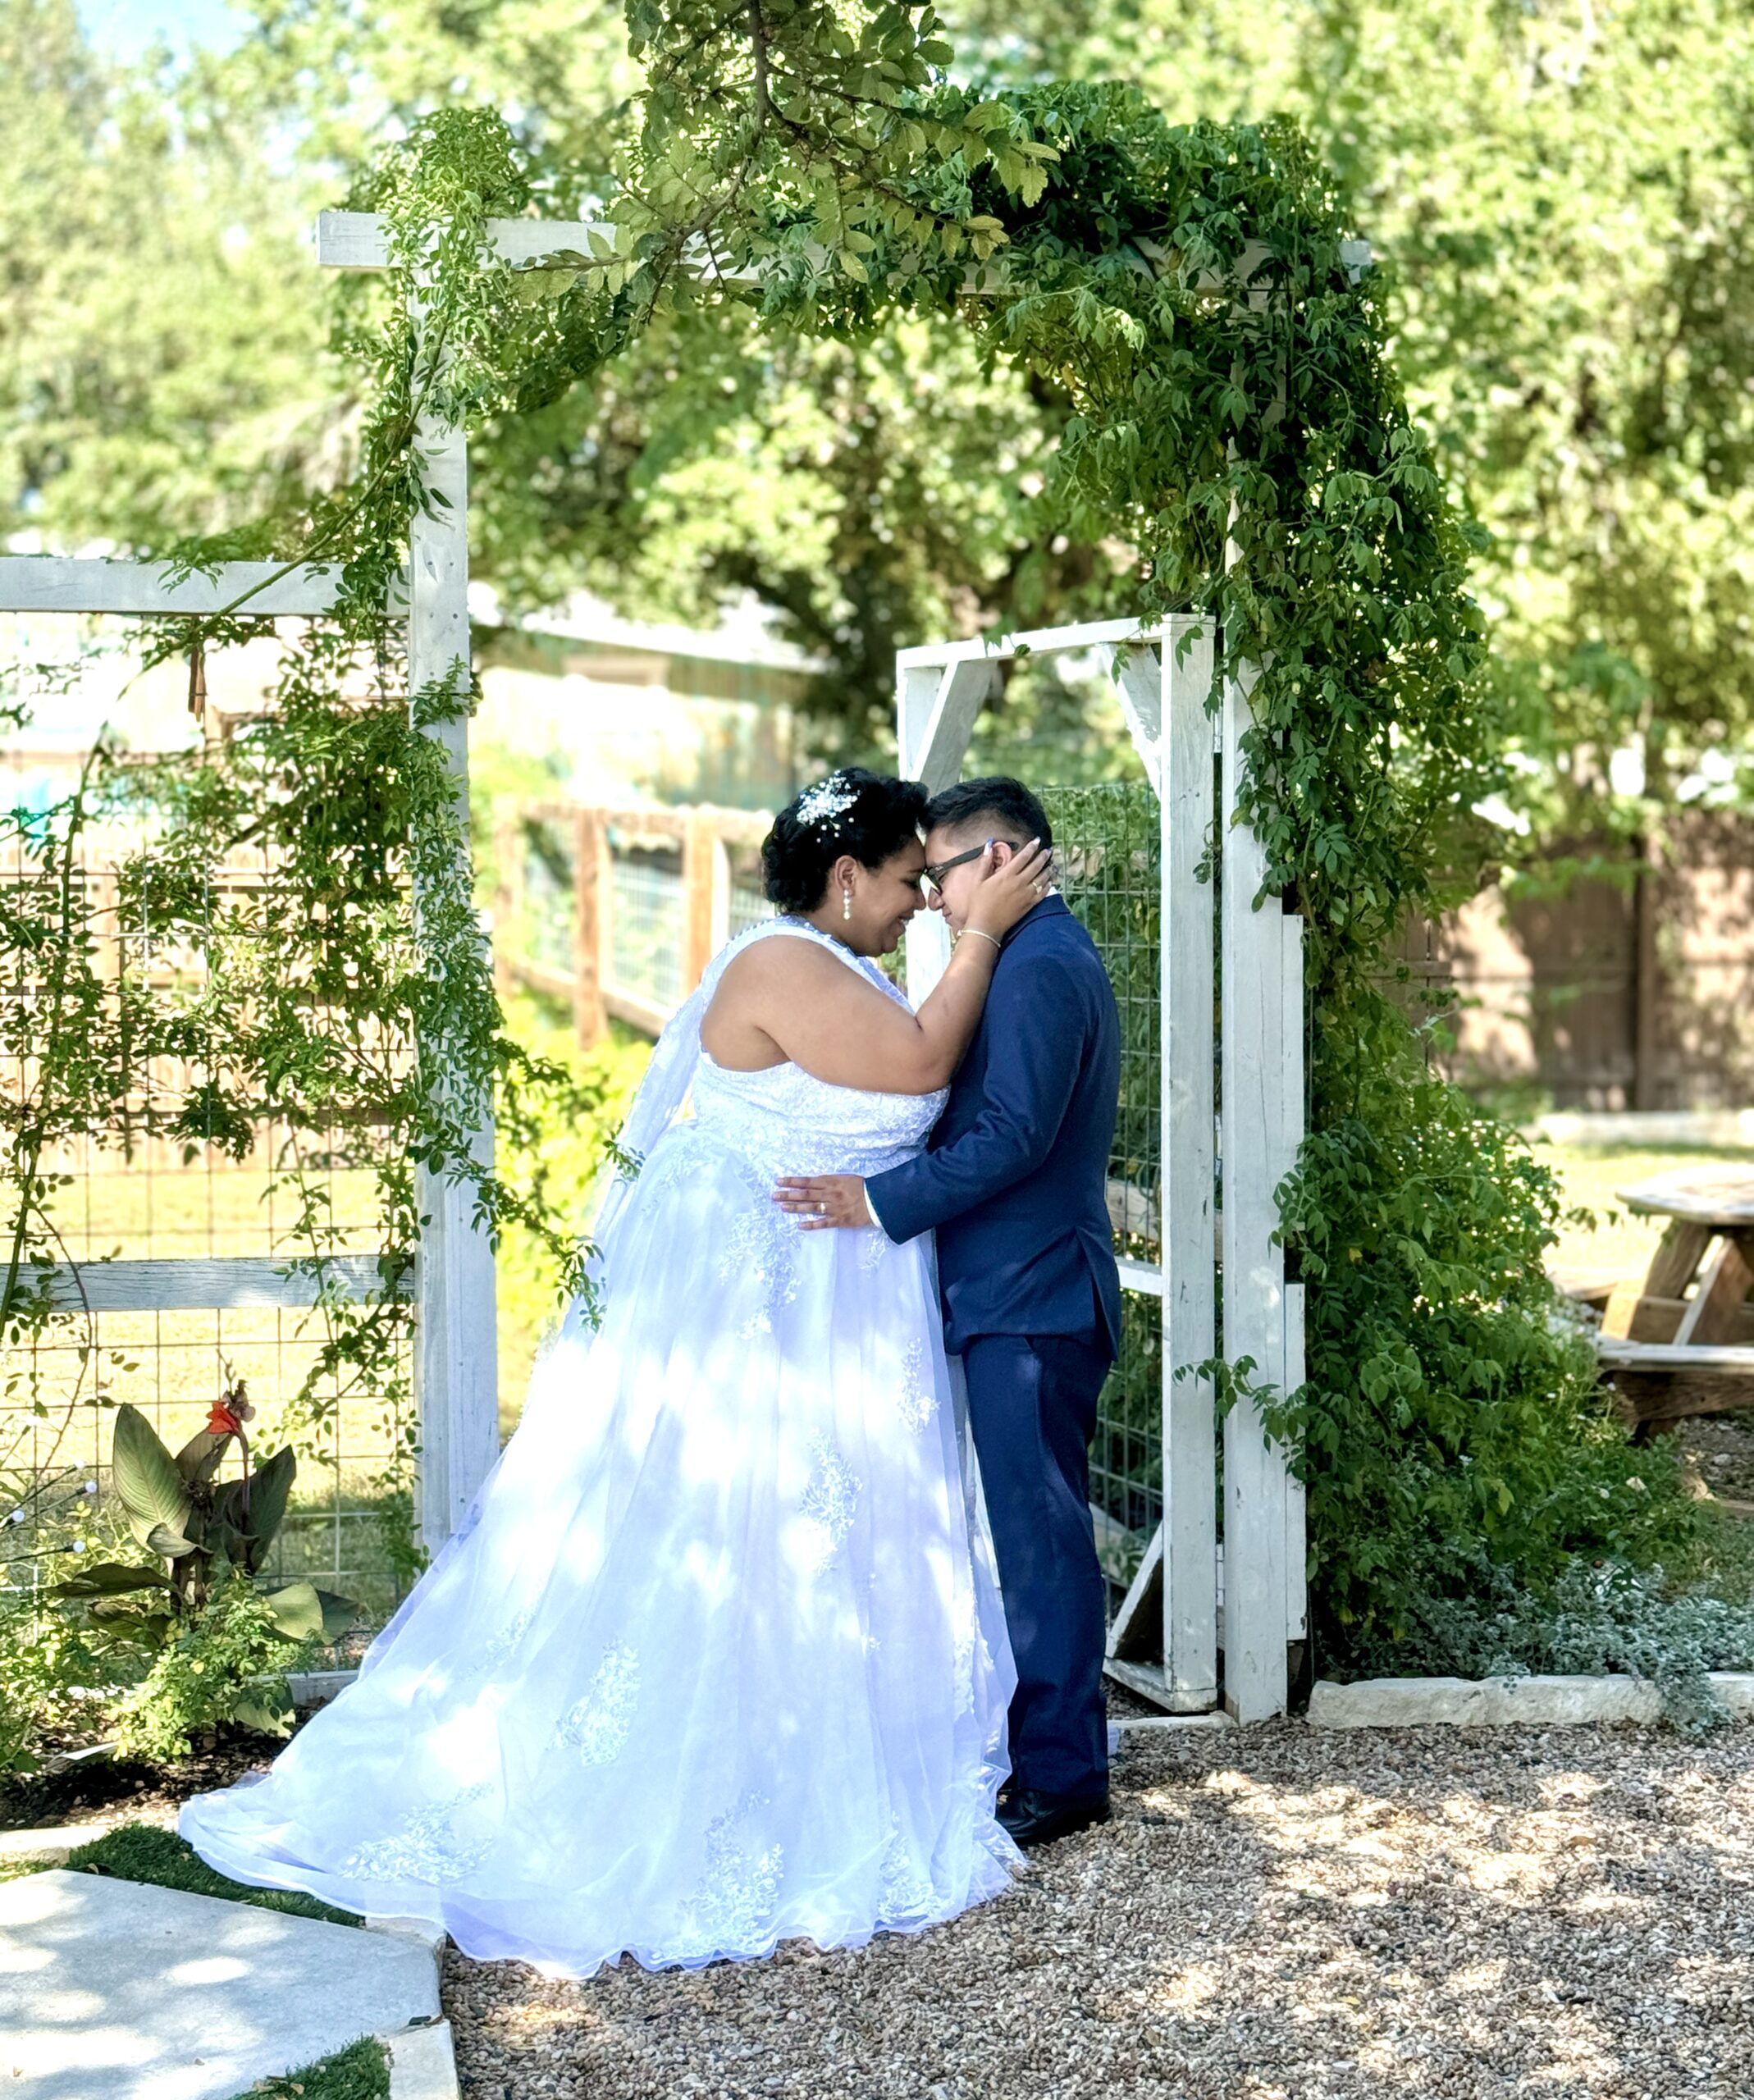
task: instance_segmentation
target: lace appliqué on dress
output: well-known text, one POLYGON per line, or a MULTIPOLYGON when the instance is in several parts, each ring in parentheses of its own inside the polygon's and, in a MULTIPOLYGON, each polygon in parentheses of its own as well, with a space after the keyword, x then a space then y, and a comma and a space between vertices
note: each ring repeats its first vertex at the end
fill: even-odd
POLYGON ((918 1337, 907 1344, 902 1356, 901 1394, 898 1407, 906 1427, 916 1433, 923 1431, 937 1415, 939 1404, 925 1343, 918 1337))
POLYGON ((760 1294, 760 1303, 738 1330, 739 1339, 747 1340, 773 1332, 773 1315, 795 1299, 797 1292, 797 1242, 798 1229, 787 1215, 764 1197, 756 1197, 748 1208, 739 1211, 730 1229, 718 1269, 719 1281, 729 1286, 745 1279, 756 1285, 760 1294))
POLYGON ((766 1935, 777 1901, 783 1872, 784 1852, 779 1842, 761 1848, 738 1828, 770 1805, 765 1796, 751 1793, 710 1824, 705 1840, 706 1866, 689 1906, 690 1940, 695 1952, 726 1955, 756 1948, 766 1935))
POLYGON ((491 1838, 465 1842, 455 1833, 454 1819, 459 1810, 491 1795, 494 1783, 483 1779, 446 1801, 431 1804, 410 1814, 392 1836, 369 1842, 354 1850, 340 1864, 336 1872, 345 1879, 368 1883, 417 1882, 437 1886, 458 1883, 473 1873, 493 1847, 491 1838))
POLYGON ((813 1468, 800 1503, 806 1522, 805 1564, 811 1576, 820 1576, 834 1564, 853 1524, 861 1484, 825 1436, 818 1436, 812 1445, 813 1468))
POLYGON ((536 1615, 533 1605, 523 1609, 488 1641, 477 1657, 463 1672, 458 1682, 465 1687, 489 1682, 496 1672, 511 1659, 522 1645, 536 1615))
POLYGON ((934 1907, 935 1894, 930 1879, 915 1866, 910 1846, 898 1817, 893 1822, 879 1865, 879 1923, 890 1925, 918 1922, 934 1907))
POLYGON ((610 1764, 620 1755, 628 1741, 638 1701, 640 1678, 637 1657, 628 1645, 617 1641, 609 1649, 583 1696, 556 1724, 555 1742, 577 1749, 580 1763, 587 1768, 610 1764))

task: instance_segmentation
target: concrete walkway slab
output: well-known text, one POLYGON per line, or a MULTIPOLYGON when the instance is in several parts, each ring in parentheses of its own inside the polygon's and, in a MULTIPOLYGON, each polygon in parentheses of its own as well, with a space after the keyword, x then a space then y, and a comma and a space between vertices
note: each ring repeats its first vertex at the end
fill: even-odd
POLYGON ((232 2100, 258 2079, 317 2061, 367 2034, 395 2035, 412 2021, 436 2020, 440 2009, 432 1952, 411 1938, 309 1920, 172 1889, 55 1869, 0 1884, 0 2094, 33 2100, 232 2100))

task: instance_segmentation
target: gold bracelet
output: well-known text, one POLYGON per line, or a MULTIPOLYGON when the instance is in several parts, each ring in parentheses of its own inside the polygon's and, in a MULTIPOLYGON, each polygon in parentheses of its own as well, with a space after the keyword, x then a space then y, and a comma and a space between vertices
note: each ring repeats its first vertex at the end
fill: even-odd
POLYGON ((1002 950, 1002 943, 996 938, 981 929, 966 926, 962 930, 964 935, 971 934, 989 941, 998 949, 1002 950))

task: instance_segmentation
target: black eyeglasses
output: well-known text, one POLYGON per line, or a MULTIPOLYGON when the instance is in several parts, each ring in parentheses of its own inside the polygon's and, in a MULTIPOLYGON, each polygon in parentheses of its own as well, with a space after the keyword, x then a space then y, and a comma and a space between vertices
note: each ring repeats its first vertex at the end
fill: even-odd
POLYGON ((926 865, 921 870, 920 879, 922 888, 928 894, 941 889, 943 877, 951 870, 978 858, 993 845, 1005 842, 1014 851, 1023 850, 1013 842, 989 838, 981 844, 940 863, 926 865))

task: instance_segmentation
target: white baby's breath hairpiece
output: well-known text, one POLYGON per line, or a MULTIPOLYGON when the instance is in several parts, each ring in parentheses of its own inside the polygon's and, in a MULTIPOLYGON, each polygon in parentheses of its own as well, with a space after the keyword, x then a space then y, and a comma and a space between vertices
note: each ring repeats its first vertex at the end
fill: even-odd
POLYGON ((843 815, 857 801, 859 790, 847 783, 843 774, 837 770, 811 787, 801 796, 797 805, 797 819, 806 827, 825 825, 831 830, 838 829, 834 820, 843 815))

